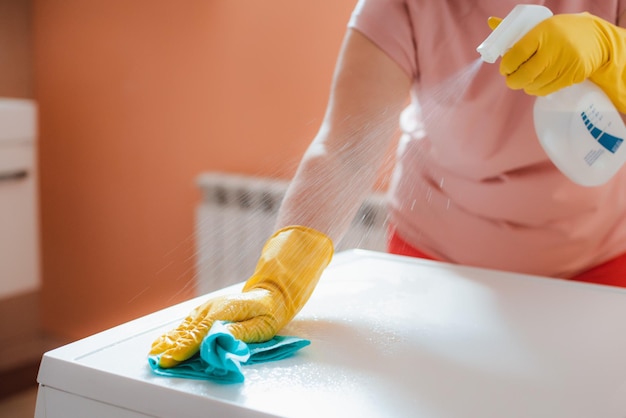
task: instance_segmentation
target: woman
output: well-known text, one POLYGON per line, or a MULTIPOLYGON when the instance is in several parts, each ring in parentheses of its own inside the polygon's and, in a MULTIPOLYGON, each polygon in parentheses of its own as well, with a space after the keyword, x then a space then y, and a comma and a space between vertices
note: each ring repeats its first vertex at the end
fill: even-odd
POLYGON ((199 307, 178 327, 154 342, 151 353, 158 356, 161 367, 172 367, 195 353, 214 320, 227 320, 234 336, 246 342, 266 341, 291 320, 307 300, 333 253, 333 242, 340 240, 365 195, 371 190, 400 119, 402 134, 389 193, 390 225, 389 252, 496 269, 622 286, 626 287, 626 170, 620 171, 609 183, 589 189, 574 184, 556 169, 538 143, 532 121, 533 95, 544 95, 588 78, 605 90, 621 113, 626 113, 624 80, 626 32, 617 27, 626 1, 538 1, 556 13, 521 39, 502 59, 500 65, 479 64, 476 48, 489 34, 486 16, 505 16, 516 3, 499 0, 486 1, 360 0, 352 16, 337 64, 327 111, 319 132, 308 149, 291 184, 279 214, 279 231, 268 240, 253 276, 246 283, 242 293, 211 299, 199 307))

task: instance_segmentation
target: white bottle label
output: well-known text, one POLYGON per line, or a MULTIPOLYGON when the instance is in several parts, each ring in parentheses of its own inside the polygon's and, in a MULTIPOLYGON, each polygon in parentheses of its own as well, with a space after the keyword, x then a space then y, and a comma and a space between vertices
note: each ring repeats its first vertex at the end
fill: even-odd
MULTIPOLYGON (((580 114, 581 119, 590 135, 605 149, 614 154, 619 148, 623 142, 623 138, 615 136, 609 133, 612 123, 609 121, 603 128, 603 115, 600 111, 596 109, 595 105, 592 103, 587 109, 580 114)), ((591 165, 594 162, 590 162, 591 165)))
POLYGON ((536 132, 542 146, 557 168, 573 181, 584 186, 595 186, 605 183, 619 170, 626 158, 626 147, 622 147, 626 134, 626 127, 620 115, 604 92, 589 80, 558 91, 550 95, 536 98, 534 110, 534 119, 536 132))

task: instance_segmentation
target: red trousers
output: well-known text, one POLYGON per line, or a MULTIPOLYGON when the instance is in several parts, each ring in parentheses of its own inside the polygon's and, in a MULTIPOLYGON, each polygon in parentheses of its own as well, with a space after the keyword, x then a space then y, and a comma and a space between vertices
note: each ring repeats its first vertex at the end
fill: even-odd
MULTIPOLYGON (((599 284, 622 287, 626 288, 626 253, 594 267, 570 279, 574 281, 585 282, 599 284)), ((420 250, 413 247, 397 235, 392 229, 389 233, 387 245, 389 253, 427 259, 436 260, 436 259, 421 252, 420 250)))

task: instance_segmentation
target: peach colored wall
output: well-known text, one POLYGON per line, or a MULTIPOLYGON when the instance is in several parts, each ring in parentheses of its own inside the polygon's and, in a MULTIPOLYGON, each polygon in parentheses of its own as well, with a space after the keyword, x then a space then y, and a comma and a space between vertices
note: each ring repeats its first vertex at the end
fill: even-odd
POLYGON ((200 196, 193 181, 200 172, 213 170, 288 177, 317 128, 323 114, 334 63, 349 14, 357 0, 296 1, 292 0, 189 0, 177 2, 169 0, 34 0, 35 93, 40 106, 40 144, 43 268, 43 326, 50 333, 72 339, 79 338, 191 297, 194 272, 193 215, 200 196))
POLYGON ((24 98, 33 99, 32 43, 32 0, 0 0, 0 97, 24 98))

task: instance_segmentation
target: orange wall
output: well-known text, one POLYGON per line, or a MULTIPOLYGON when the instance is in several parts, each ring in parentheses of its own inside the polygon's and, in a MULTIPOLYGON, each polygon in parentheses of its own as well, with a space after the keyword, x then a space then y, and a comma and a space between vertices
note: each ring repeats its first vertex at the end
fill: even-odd
POLYGON ((200 197, 193 181, 200 172, 215 170, 288 177, 317 128, 323 114, 334 62, 354 0, 295 1, 291 0, 189 0, 178 2, 162 0, 34 0, 35 94, 40 106, 40 152, 43 272, 43 327, 50 333, 70 339, 79 338, 186 299, 193 294, 194 259, 193 216, 200 197))
POLYGON ((0 97, 24 98, 33 99, 32 45, 32 0, 0 0, 0 97))

